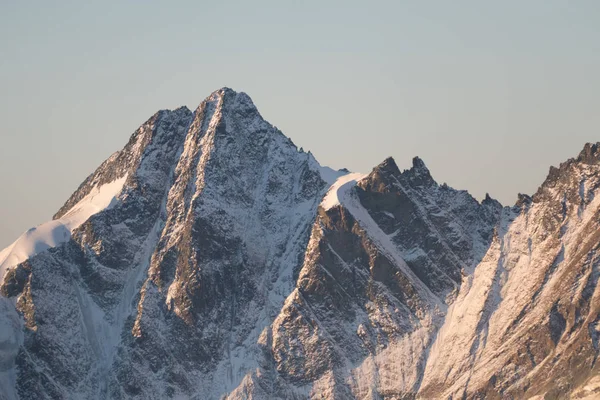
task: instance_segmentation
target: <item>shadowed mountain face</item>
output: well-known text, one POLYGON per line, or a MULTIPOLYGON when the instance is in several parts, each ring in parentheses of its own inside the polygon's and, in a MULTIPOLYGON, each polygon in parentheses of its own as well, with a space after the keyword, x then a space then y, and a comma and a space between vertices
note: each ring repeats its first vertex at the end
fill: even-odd
POLYGON ((31 230, 0 254, 0 399, 153 399, 176 398, 209 399, 355 399, 592 398, 600 389, 596 363, 600 337, 597 250, 600 245, 600 148, 589 143, 578 157, 551 169, 548 178, 533 197, 521 195, 515 207, 503 207, 489 196, 480 203, 464 191, 437 184, 422 160, 414 158, 412 168, 401 172, 390 157, 365 175, 324 168, 261 117, 248 95, 225 88, 212 93, 193 113, 186 108, 158 112, 135 132, 124 149, 110 157, 77 190, 50 222, 31 230))

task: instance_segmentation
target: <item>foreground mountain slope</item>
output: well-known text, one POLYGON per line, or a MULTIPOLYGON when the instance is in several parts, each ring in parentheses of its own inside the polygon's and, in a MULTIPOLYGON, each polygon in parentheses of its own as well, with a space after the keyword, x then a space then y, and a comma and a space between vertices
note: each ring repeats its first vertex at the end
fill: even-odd
POLYGON ((513 208, 504 208, 489 196, 480 203, 467 193, 436 183, 422 160, 414 158, 412 168, 400 172, 393 159, 387 159, 366 175, 324 168, 263 119, 248 96, 223 87, 209 96, 193 113, 185 108, 158 112, 134 133, 125 148, 108 159, 81 185, 50 222, 29 231, 0 254, 0 394, 0 398, 88 398, 301 399, 526 398, 534 396, 584 398, 597 390, 598 315, 596 250, 599 244, 599 145, 587 145, 581 155, 555 168, 533 198, 523 195, 513 208))
POLYGON ((548 398, 563 398, 593 375, 597 375, 599 299, 597 253, 600 246, 600 197, 597 192, 600 185, 600 153, 598 145, 588 144, 576 159, 572 159, 551 170, 548 178, 532 198, 523 197, 519 205, 505 212, 490 249, 472 276, 465 278, 456 301, 452 305, 429 358, 421 391, 424 398, 460 397, 464 394, 478 393, 480 397, 506 397, 521 398, 533 395, 544 395, 548 398))

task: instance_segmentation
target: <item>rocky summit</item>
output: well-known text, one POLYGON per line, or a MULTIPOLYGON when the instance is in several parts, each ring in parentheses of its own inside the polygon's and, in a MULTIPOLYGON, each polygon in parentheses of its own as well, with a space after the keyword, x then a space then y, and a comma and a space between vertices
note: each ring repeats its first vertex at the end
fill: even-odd
POLYGON ((0 399, 257 399, 600 399, 600 370, 596 362, 600 349, 600 144, 586 144, 580 155, 550 170, 548 177, 533 196, 519 195, 516 205, 507 208, 488 196, 480 203, 467 192, 436 183, 422 159, 414 158, 412 168, 401 171, 391 157, 366 174, 326 168, 262 118, 248 95, 224 88, 213 93, 194 110, 159 111, 134 132, 128 143, 91 174, 49 221, 27 231, 0 254, 0 399))

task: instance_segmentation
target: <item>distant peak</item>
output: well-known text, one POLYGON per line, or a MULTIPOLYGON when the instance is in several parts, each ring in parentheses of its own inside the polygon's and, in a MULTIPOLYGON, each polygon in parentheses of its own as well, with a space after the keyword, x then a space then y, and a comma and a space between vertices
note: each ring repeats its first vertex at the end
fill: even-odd
POLYGON ((238 94, 235 90, 232 89, 225 86, 223 86, 223 87, 212 92, 208 97, 210 99, 214 99, 218 97, 224 97, 222 96, 232 95, 234 96, 238 94))
POLYGON ((378 171, 382 173, 400 174, 400 172, 395 161, 392 157, 387 157, 384 161, 374 168, 374 171, 378 171))
POLYGON ((237 93, 234 89, 224 86, 217 90, 219 91, 226 92, 237 93))
POLYGON ((405 170, 402 174, 409 179, 414 182, 418 184, 430 184, 435 183, 431 175, 429 170, 426 166, 424 162, 420 157, 417 156, 412 159, 412 166, 409 170, 405 170))
POLYGON ((577 159, 578 162, 583 162, 587 164, 597 164, 600 160, 600 143, 586 143, 583 149, 578 156, 577 159))
POLYGON ((412 166, 409 170, 400 171, 395 161, 392 157, 388 157, 373 169, 372 175, 377 173, 383 176, 388 176, 390 175, 405 179, 412 184, 419 185, 428 185, 435 184, 435 182, 431 176, 429 171, 422 159, 418 157, 414 157, 412 161, 412 166))
POLYGON ((202 102, 198 108, 200 108, 207 103, 219 104, 225 111, 237 109, 245 113, 254 112, 258 113, 257 109, 249 95, 243 92, 238 92, 228 87, 223 87, 214 91, 202 102))
POLYGON ((412 169, 416 172, 429 175, 430 173, 429 169, 426 166, 424 162, 420 157, 416 156, 412 159, 412 169))
POLYGON ((545 198, 546 193, 546 189, 554 187, 562 182, 568 181, 568 176, 575 170, 587 165, 596 165, 600 164, 600 142, 595 143, 586 143, 581 151, 576 158, 571 158, 566 161, 561 163, 558 167, 550 166, 548 174, 545 180, 533 196, 533 201, 536 202, 545 198))
POLYGON ((210 95, 204 99, 203 103, 206 102, 212 102, 229 97, 235 97, 237 94, 237 92, 230 88, 226 87, 222 87, 222 88, 216 90, 210 93, 210 95))
POLYGON ((532 202, 532 197, 526 194, 520 193, 518 193, 517 200, 514 206, 520 209, 528 207, 532 202))
POLYGON ((211 93, 205 100, 212 101, 216 100, 220 98, 227 99, 235 99, 238 101, 248 103, 248 102, 254 106, 252 101, 249 95, 244 92, 239 92, 232 89, 228 87, 223 87, 216 90, 211 93))
POLYGON ((482 205, 498 207, 502 207, 501 203, 497 200, 493 198, 488 194, 490 193, 486 193, 485 196, 485 197, 481 202, 482 205))

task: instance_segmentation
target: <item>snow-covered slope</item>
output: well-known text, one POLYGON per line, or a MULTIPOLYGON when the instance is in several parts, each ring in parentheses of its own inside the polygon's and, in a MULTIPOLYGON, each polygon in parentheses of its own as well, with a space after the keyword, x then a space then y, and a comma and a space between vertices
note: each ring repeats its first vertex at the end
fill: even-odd
POLYGON ((83 182, 52 220, 29 231, 0 253, 0 399, 30 398, 143 399, 283 399, 594 398, 599 391, 597 364, 600 338, 597 257, 600 240, 600 153, 598 145, 587 145, 579 156, 551 170, 548 178, 533 197, 521 195, 515 207, 504 207, 488 196, 480 203, 467 193, 436 183, 423 161, 415 157, 412 168, 401 172, 391 157, 365 175, 325 168, 262 118, 249 96, 223 87, 206 98, 196 110, 159 111, 134 133, 124 149, 114 154, 83 182))
POLYGON ((60 218, 42 224, 27 231, 12 244, 0 253, 0 280, 4 277, 6 270, 49 248, 55 247, 70 240, 72 232, 92 216, 103 210, 111 208, 122 188, 127 176, 126 175, 114 181, 95 188, 69 210, 60 218))
POLYGON ((365 177, 367 175, 360 173, 347 173, 338 178, 330 187, 326 195, 320 205, 324 210, 328 210, 335 206, 340 205, 343 201, 348 195, 352 188, 356 185, 357 181, 365 177))
POLYGON ((559 169, 552 169, 548 178, 535 195, 512 209, 506 209, 492 244, 472 275, 466 278, 439 334, 428 361, 422 388, 422 394, 432 397, 460 396, 471 393, 490 396, 494 393, 520 398, 542 394, 549 398, 563 398, 576 387, 597 374, 596 368, 599 305, 598 290, 597 251, 599 247, 600 197, 596 194, 600 183, 599 151, 597 145, 587 145, 579 157, 562 164, 559 169))

